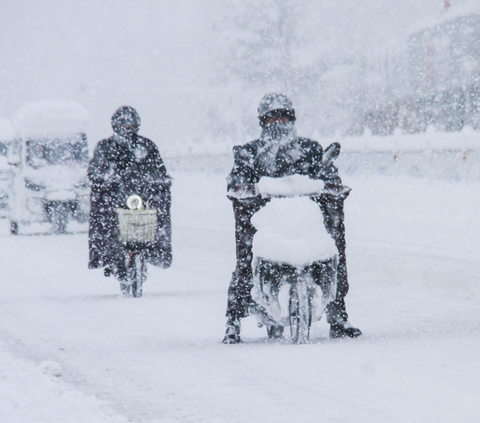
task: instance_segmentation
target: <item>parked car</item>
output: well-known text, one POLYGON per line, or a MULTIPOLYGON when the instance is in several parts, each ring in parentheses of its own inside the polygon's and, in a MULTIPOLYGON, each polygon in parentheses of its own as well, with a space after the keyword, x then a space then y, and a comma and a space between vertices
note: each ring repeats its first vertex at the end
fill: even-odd
POLYGON ((14 173, 11 195, 11 233, 15 235, 25 233, 46 232, 61 233, 86 231, 87 227, 89 206, 89 187, 86 175, 88 163, 88 146, 85 132, 89 114, 81 105, 71 102, 44 102, 27 104, 18 112, 14 122, 19 135, 13 146, 10 158, 10 165, 14 173))
POLYGON ((0 218, 4 218, 8 217, 10 210, 9 201, 9 197, 11 190, 13 176, 13 172, 9 165, 9 156, 15 136, 15 134, 12 124, 7 120, 0 117, 0 218))

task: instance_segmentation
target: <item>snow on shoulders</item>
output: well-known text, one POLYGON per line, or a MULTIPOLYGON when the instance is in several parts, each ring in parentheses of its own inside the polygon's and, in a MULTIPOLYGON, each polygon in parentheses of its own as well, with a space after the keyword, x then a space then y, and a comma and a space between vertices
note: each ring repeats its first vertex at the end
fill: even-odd
POLYGON ((14 126, 21 136, 36 136, 34 137, 53 135, 80 133, 84 133, 88 123, 89 117, 88 111, 79 103, 68 101, 63 102, 57 101, 40 101, 27 104, 18 111, 14 119, 14 126))

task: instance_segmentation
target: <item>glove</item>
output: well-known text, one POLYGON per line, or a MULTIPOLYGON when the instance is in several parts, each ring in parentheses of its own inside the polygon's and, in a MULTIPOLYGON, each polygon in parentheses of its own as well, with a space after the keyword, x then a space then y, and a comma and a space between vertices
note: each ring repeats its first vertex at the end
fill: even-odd
POLYGON ((340 198, 346 198, 349 194, 351 190, 352 189, 346 186, 329 183, 325 183, 325 188, 324 192, 332 196, 340 198))
POLYGON ((239 199, 245 199, 257 197, 259 194, 258 190, 255 184, 240 184, 232 187, 230 189, 227 194, 228 196, 233 197, 239 199))

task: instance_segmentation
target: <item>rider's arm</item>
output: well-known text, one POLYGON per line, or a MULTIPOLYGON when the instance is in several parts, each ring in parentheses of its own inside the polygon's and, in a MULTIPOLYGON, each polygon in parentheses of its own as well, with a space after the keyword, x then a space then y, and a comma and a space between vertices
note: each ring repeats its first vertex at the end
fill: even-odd
POLYGON ((233 168, 227 178, 227 188, 229 196, 242 199, 252 198, 258 196, 258 193, 255 186, 258 179, 254 168, 254 153, 251 146, 247 145, 245 146, 236 146, 233 148, 234 160, 233 168))
POLYGON ((236 185, 249 184, 255 183, 254 158, 252 151, 248 146, 233 146, 233 152, 234 164, 232 169, 227 178, 227 189, 230 189, 236 185))
POLYGON ((160 152, 157 146, 152 141, 142 137, 142 139, 148 146, 149 153, 147 157, 148 165, 151 166, 151 172, 149 172, 150 176, 158 180, 170 179, 171 178, 167 175, 167 171, 164 163, 161 157, 160 152))
POLYGON ((338 169, 333 162, 325 162, 323 159, 323 148, 316 142, 314 142, 311 151, 311 165, 309 175, 312 179, 319 179, 325 182, 325 194, 333 196, 346 197, 351 189, 343 185, 342 181, 338 173, 338 169))
POLYGON ((108 140, 102 140, 97 145, 94 151, 93 157, 89 164, 87 174, 93 190, 99 190, 105 187, 106 182, 114 175, 112 163, 109 152, 108 140))
POLYGON ((331 162, 325 162, 323 159, 323 150, 320 144, 313 141, 310 152, 310 167, 309 176, 313 179, 320 179, 325 182, 326 186, 328 184, 332 185, 341 186, 342 184, 341 178, 339 176, 337 167, 331 162))

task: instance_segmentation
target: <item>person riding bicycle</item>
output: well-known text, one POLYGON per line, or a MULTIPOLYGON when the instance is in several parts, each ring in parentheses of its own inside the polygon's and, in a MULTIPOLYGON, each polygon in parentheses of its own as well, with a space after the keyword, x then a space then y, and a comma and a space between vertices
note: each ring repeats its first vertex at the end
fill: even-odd
POLYGON ((296 117, 291 101, 284 94, 270 93, 263 97, 258 107, 259 121, 262 131, 259 139, 233 148, 234 164, 231 172, 227 178, 228 198, 232 201, 235 219, 236 253, 236 267, 231 279, 228 291, 226 332, 223 342, 228 344, 241 342, 240 333, 241 328, 240 319, 252 314, 265 315, 266 311, 252 300, 251 291, 253 286, 252 255, 253 238, 256 231, 251 222, 252 216, 268 202, 257 193, 255 186, 262 176, 277 178, 295 175, 307 175, 311 178, 323 180, 325 184, 325 192, 317 202, 322 211, 327 230, 334 240, 339 253, 337 292, 335 301, 328 304, 325 311, 330 328, 330 337, 358 337, 363 333, 349 323, 344 298, 348 291, 348 283, 345 250, 346 246, 345 235, 343 205, 345 198, 349 195, 350 189, 344 186, 333 163, 323 161, 323 150, 320 144, 307 138, 297 137, 295 125, 296 117))
POLYGON ((89 224, 89 268, 93 269, 105 267, 105 277, 112 273, 121 281, 126 281, 126 267, 124 253, 118 237, 119 231, 116 212, 116 208, 125 208, 126 197, 131 194, 141 194, 151 209, 157 209, 158 225, 156 241, 148 246, 147 262, 167 269, 172 262, 170 211, 171 200, 170 193, 170 179, 157 147, 152 141, 137 134, 141 123, 140 117, 136 110, 129 106, 122 106, 116 110, 111 119, 114 135, 97 143, 87 174, 91 184, 91 206, 89 224))

